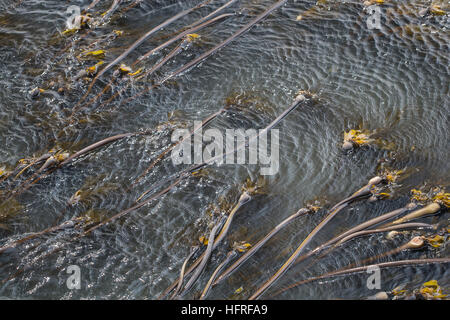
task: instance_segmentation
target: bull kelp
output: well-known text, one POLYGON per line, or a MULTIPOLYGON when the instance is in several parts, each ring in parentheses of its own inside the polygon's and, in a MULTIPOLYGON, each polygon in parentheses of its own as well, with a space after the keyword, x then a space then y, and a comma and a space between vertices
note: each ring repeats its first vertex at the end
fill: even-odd
POLYGON ((448 299, 448 216, 450 183, 448 153, 449 7, 447 1, 337 1, 250 0, 128 1, 10 1, 0 3, 0 202, 0 296, 5 298, 80 299, 448 299), (82 276, 81 290, 69 290, 66 285, 68 267, 79 266, 82 276), (366 286, 367 269, 380 268, 382 287, 375 291, 366 286))

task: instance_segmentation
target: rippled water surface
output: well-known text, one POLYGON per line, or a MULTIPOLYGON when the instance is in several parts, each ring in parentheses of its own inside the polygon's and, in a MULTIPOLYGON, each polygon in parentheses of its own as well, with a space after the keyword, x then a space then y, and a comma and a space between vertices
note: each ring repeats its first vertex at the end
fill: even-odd
MULTIPOLYGON (((245 299, 274 274, 333 205, 365 185, 369 179, 387 168, 406 171, 391 189, 389 198, 372 202, 358 201, 341 212, 310 242, 309 249, 358 224, 409 203, 412 189, 448 188, 450 180, 449 155, 449 9, 446 1, 438 1, 446 14, 421 16, 418 11, 430 5, 430 1, 386 1, 380 8, 380 29, 367 27, 368 12, 361 1, 290 1, 200 64, 150 90, 145 89, 225 39, 273 4, 275 0, 240 0, 222 12, 235 14, 196 32, 201 36, 150 77, 123 77, 93 103, 80 107, 79 99, 87 93, 90 81, 76 75, 99 61, 80 59, 87 50, 106 50, 105 64, 111 62, 144 33, 181 11, 197 5, 200 1, 145 0, 129 9, 133 1, 124 1, 102 24, 70 34, 61 34, 66 28, 66 1, 0 1, 0 170, 12 172, 21 161, 57 150, 73 153, 97 141, 121 133, 146 131, 146 135, 136 135, 105 145, 56 170, 24 189, 40 166, 33 166, 14 179, 17 171, 1 182, 0 247, 76 217, 89 217, 92 225, 134 205, 140 194, 157 184, 154 194, 170 184, 165 180, 188 166, 174 165, 168 155, 135 184, 134 182, 169 144, 174 128, 192 128, 194 121, 199 121, 227 106, 227 110, 208 124, 207 128, 264 128, 290 105, 300 89, 313 95, 279 123, 279 172, 264 177, 265 191, 253 197, 237 213, 223 242, 219 245, 201 277, 184 298, 197 297, 216 268, 235 242, 256 243, 283 220, 307 204, 323 207, 314 214, 301 217, 280 232, 224 282, 211 289, 209 299, 245 299), (366 146, 347 152, 342 151, 343 134, 352 128, 372 131, 383 143, 366 146), (70 206, 67 201, 80 189, 81 200, 70 206), (45 90, 33 99, 29 92, 36 86, 45 90)), ((79 227, 48 232, 0 253, 0 296, 5 298, 98 299, 154 299, 177 278, 184 260, 201 235, 207 237, 218 214, 227 214, 237 202, 246 179, 258 180, 260 165, 212 165, 184 179, 166 194, 80 238, 79 227), (80 266, 81 290, 69 290, 66 285, 68 265, 80 266)), ((300 264, 293 267, 261 297, 288 299, 363 298, 375 293, 367 288, 365 273, 306 284, 273 297, 274 292, 296 281, 323 274, 394 249, 417 235, 434 233, 416 229, 387 240, 385 232, 357 238, 312 265, 300 264)), ((448 294, 449 283, 448 263, 383 269, 381 290, 388 291, 403 283, 417 289, 424 282, 435 278, 448 294)), ((183 28, 226 3, 219 0, 197 10, 156 33, 121 61, 130 66, 138 57, 177 34, 183 28)), ((376 261, 449 257, 446 244, 414 251, 403 251, 376 261)), ((148 70, 176 47, 176 42, 132 68, 148 70)), ((114 67, 95 83, 86 102, 100 94, 112 77, 114 67)), ((448 209, 442 209, 437 215, 419 220, 445 227, 448 221, 448 209)), ((113 1, 100 1, 91 12, 97 21, 113 1)), ((69 1, 84 9, 91 1, 69 1)))

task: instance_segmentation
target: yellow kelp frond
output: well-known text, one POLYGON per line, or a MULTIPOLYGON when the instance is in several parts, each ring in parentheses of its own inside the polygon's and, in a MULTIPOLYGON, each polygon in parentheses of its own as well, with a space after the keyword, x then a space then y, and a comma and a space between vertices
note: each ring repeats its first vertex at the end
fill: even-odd
POLYGON ((420 289, 419 290, 420 294, 426 299, 441 299, 447 297, 447 295, 442 293, 442 290, 436 280, 431 280, 429 281, 424 283, 420 289))
POLYGON ((104 65, 104 61, 102 61, 104 60, 100 61, 93 66, 89 67, 86 69, 87 73, 91 75, 95 75, 98 71, 98 67, 102 65, 103 63, 104 65))
POLYGON ((374 141, 374 140, 370 138, 370 132, 366 130, 358 130, 352 129, 347 132, 344 133, 344 142, 349 141, 350 141, 354 143, 358 146, 366 145, 374 141))
POLYGON ((0 168, 0 182, 1 182, 5 180, 12 174, 14 169, 9 170, 6 165, 1 167, 0 168))
POLYGON ((404 289, 396 288, 392 290, 391 293, 392 294, 395 296, 401 296, 405 294, 406 292, 406 290, 404 289))
POLYGON ((42 93, 46 91, 45 90, 41 88, 37 87, 36 87, 29 92, 29 93, 31 97, 31 98, 35 99, 34 98, 40 97, 38 96, 42 93))
POLYGON ((362 130, 352 129, 344 133, 344 141, 342 146, 344 150, 348 150, 353 148, 356 147, 364 146, 372 143, 376 141, 375 140, 371 138, 370 139, 371 133, 367 130, 362 130))
POLYGON ((245 191, 251 195, 259 194, 263 194, 267 193, 268 181, 263 177, 261 176, 260 175, 254 183, 249 177, 246 181, 242 187, 242 191, 245 191))
POLYGON ((240 252, 244 252, 251 248, 253 246, 250 243, 243 241, 239 242, 235 242, 232 247, 240 252))
POLYGON ((126 64, 121 64, 118 70, 119 70, 121 74, 128 74, 133 70, 130 67, 125 65, 126 64))
POLYGON ((440 6, 438 5, 431 5, 430 8, 430 13, 433 15, 445 15, 446 13, 446 11, 442 10, 440 6))
POLYGON ((426 237, 425 239, 431 246, 436 248, 441 246, 445 243, 445 239, 444 237, 439 235, 435 235, 434 237, 426 237))
POLYGON ((387 183, 392 183, 397 181, 398 177, 406 171, 404 170, 387 170, 383 173, 383 177, 389 182, 387 183))
POLYGON ((203 168, 192 172, 191 174, 196 177, 199 178, 208 178, 212 171, 207 168, 203 168))
POLYGON ((18 161, 20 165, 21 164, 26 164, 30 163, 33 159, 29 159, 23 158, 18 161))
POLYGON ((140 68, 134 72, 130 73, 128 73, 129 76, 133 76, 137 75, 141 73, 143 69, 141 68, 140 68))
POLYGON ((446 193, 442 187, 436 187, 432 188, 429 188, 431 189, 427 192, 421 191, 423 190, 413 189, 411 191, 411 199, 421 203, 436 202, 448 208, 450 205, 450 193, 446 193))
POLYGON ((79 26, 69 29, 64 30, 62 33, 64 35, 68 35, 73 34, 82 29, 88 27, 88 23, 93 19, 90 16, 90 14, 86 14, 88 15, 83 15, 79 16, 79 26))
POLYGON ((8 173, 6 169, 6 166, 2 166, 1 168, 0 166, 0 177, 2 177, 2 176, 7 174, 8 173))
POLYGON ((411 192, 412 196, 411 198, 419 202, 425 202, 429 200, 429 199, 427 195, 421 191, 416 189, 412 189, 411 192))
POLYGON ((206 246, 208 243, 208 238, 204 236, 200 236, 199 238, 199 242, 204 245, 206 246))
POLYGON ((443 191, 441 191, 437 193, 432 199, 437 202, 441 204, 442 204, 448 208, 450 207, 450 193, 446 193, 443 191))
POLYGON ((105 58, 106 52, 105 50, 95 50, 93 51, 84 52, 82 53, 84 57, 93 57, 99 59, 105 58))
POLYGON ((66 152, 62 152, 64 153, 59 153, 55 155, 55 157, 58 162, 62 162, 68 158, 69 158, 70 154, 66 152))
POLYGON ((87 15, 83 15, 79 16, 79 18, 80 28, 84 28, 88 27, 88 23, 91 22, 92 19, 90 14, 85 14, 87 15))
POLYGON ((375 4, 380 5, 384 4, 385 2, 385 0, 367 0, 362 3, 366 6, 370 6, 375 4))
POLYGON ((186 39, 190 42, 192 42, 199 38, 200 36, 198 34, 194 33, 190 34, 188 34, 186 35, 186 39))
POLYGON ((67 29, 62 32, 63 35, 70 35, 75 33, 79 30, 81 29, 79 28, 73 28, 71 29, 67 29))
POLYGON ((390 198, 395 193, 395 189, 399 187, 400 185, 398 181, 401 175, 405 173, 406 169, 401 169, 399 170, 385 167, 380 170, 377 174, 379 176, 383 179, 385 183, 372 186, 371 192, 375 198, 379 199, 383 199, 390 198))

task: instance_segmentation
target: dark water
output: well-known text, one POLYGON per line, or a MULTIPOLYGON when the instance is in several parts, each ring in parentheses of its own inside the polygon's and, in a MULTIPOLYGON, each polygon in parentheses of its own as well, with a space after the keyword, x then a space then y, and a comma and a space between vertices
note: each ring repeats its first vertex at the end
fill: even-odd
MULTIPOLYGON (((312 248, 351 227, 409 203, 411 189, 449 188, 449 15, 419 17, 418 11, 428 5, 427 1, 388 1, 381 7, 381 29, 368 29, 363 3, 356 1, 290 1, 242 36, 194 68, 135 99, 129 98, 228 37, 275 1, 265 0, 239 1, 225 11, 242 13, 199 31, 200 39, 170 61, 151 77, 135 81, 112 102, 105 104, 111 93, 69 118, 75 105, 86 92, 89 83, 74 79, 79 71, 94 65, 97 61, 81 61, 76 57, 86 50, 106 49, 105 62, 110 62, 147 31, 180 11, 196 5, 199 1, 143 1, 131 10, 124 10, 132 1, 125 1, 105 24, 71 35, 61 36, 68 15, 66 1, 0 1, 0 167, 11 171, 22 158, 37 157, 56 147, 73 153, 101 139, 121 133, 149 130, 149 134, 123 139, 96 150, 44 178, 22 193, 2 205, 0 239, 1 246, 75 217, 88 216, 102 220, 132 206, 143 192, 166 177, 183 170, 167 157, 135 186, 131 186, 170 141, 172 129, 190 126, 222 108, 231 101, 238 105, 209 124, 209 128, 263 128, 290 105, 298 90, 308 90, 316 96, 311 101, 294 111, 277 126, 280 131, 280 168, 277 174, 265 177, 267 193, 256 196, 239 210, 223 243, 214 252, 205 272, 186 298, 196 297, 235 241, 255 243, 284 219, 305 205, 315 203, 325 208, 313 215, 300 218, 278 234, 226 281, 212 289, 208 299, 246 299, 275 272, 326 214, 326 209, 357 190, 380 171, 381 163, 392 169, 406 169, 407 174, 399 181, 389 198, 371 203, 358 202, 338 215, 310 244, 312 248), (373 131, 390 144, 389 149, 370 145, 345 154, 341 148, 344 131, 359 128, 373 131), (79 189, 91 192, 75 206, 67 206, 67 200, 79 189), (36 87, 47 89, 36 99, 30 99, 29 91, 36 87), (113 40, 113 30, 124 32, 113 40)), ((210 167, 200 175, 189 177, 169 193, 77 240, 78 229, 47 233, 0 255, 0 273, 3 279, 13 278, 0 284, 0 296, 5 298, 98 299, 154 299, 178 276, 180 268, 191 247, 201 235, 207 236, 214 220, 209 209, 224 197, 229 205, 234 205, 247 178, 257 180, 259 165, 223 165, 210 167), (81 290, 69 290, 66 285, 69 265, 78 265, 81 271, 81 290)), ((384 233, 353 240, 309 268, 295 266, 262 297, 269 298, 271 293, 293 282, 341 268, 365 258, 391 250, 426 231, 409 231, 389 240, 384 233)), ((284 299, 309 299, 362 298, 375 293, 366 287, 366 274, 359 274, 301 286, 276 297, 284 299)), ((434 279, 448 292, 449 275, 446 264, 384 269, 380 290, 389 291, 402 283, 417 289, 423 282, 434 279)), ((183 28, 226 2, 214 1, 210 5, 193 12, 153 36, 122 61, 127 65, 183 28)), ((385 261, 449 256, 445 246, 405 252, 378 260, 385 261)), ((1 183, 2 197, 33 175, 31 169, 14 181, 10 178, 1 183)), ((173 49, 172 45, 138 65, 148 69, 173 49)), ((419 222, 448 224, 448 212, 442 209, 438 216, 426 218, 419 222)), ((109 71, 96 83, 89 98, 99 93, 113 75, 109 71)), ((102 1, 95 7, 94 16, 107 10, 113 1, 102 1)), ((90 1, 70 1, 72 5, 86 7, 90 1)), ((120 82, 112 88, 116 92, 126 85, 120 82)))

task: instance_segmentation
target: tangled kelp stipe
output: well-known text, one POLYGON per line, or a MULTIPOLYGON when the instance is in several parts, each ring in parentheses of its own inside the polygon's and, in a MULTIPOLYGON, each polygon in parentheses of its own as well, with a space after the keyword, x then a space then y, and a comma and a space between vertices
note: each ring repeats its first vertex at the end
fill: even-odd
MULTIPOLYGON (((81 16, 71 16, 66 1, 5 1, 0 6, 0 182, 0 296, 9 298, 114 299, 448 299, 448 209, 449 205, 448 126, 448 4, 444 1, 352 1, 232 0, 78 1, 81 16), (258 137, 278 129, 277 171, 263 176, 264 163, 225 163, 222 157, 236 156, 255 140, 250 139, 219 156, 179 165, 172 161, 174 149, 210 129, 260 129, 258 137), (382 269, 382 287, 377 293, 366 287, 366 268, 376 266, 382 269), (67 267, 79 265, 82 276, 81 290, 66 290, 67 267), (188 133, 178 141, 171 136, 178 128, 188 133), (373 9, 382 15, 379 25, 373 25, 373 9)), ((202 150, 209 144, 202 140, 202 150)))

